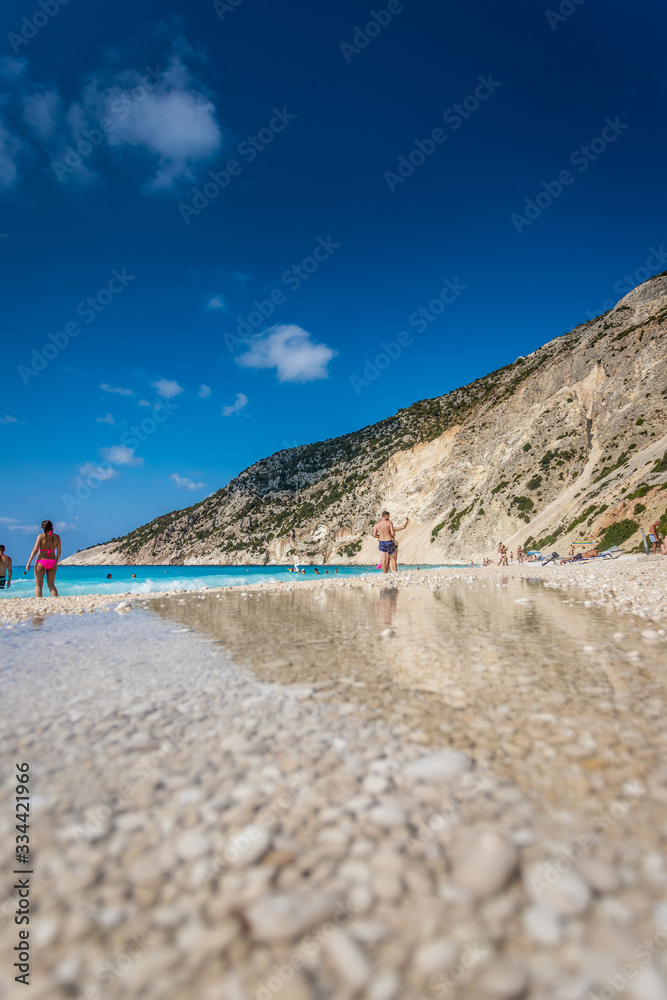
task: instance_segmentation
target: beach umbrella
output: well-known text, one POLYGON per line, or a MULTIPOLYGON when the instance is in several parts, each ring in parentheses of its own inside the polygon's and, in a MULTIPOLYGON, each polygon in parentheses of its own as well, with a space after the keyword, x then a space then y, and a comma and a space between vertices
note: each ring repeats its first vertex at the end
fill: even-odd
POLYGON ((541 555, 541 552, 538 550, 529 550, 527 553, 527 555, 541 555))

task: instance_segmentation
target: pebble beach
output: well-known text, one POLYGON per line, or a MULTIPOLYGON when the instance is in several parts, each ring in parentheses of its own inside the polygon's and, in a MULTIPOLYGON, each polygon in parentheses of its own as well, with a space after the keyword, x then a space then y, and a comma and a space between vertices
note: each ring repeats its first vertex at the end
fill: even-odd
MULTIPOLYGON (((667 560, 627 556, 612 562, 544 568, 538 565, 402 572, 391 578, 299 580, 188 593, 0 601, 3 651, 3 783, 12 795, 14 760, 31 762, 32 998, 210 1000, 429 1000, 443 996, 473 1000, 589 1000, 619 995, 636 1000, 667 999, 667 769, 664 718, 667 663, 667 560)), ((12 946, 14 901, 7 893, 0 904, 0 933, 12 946)), ((0 998, 22 995, 9 974, 0 981, 0 998)), ((1 816, 3 851, 10 842, 12 815, 1 816)))

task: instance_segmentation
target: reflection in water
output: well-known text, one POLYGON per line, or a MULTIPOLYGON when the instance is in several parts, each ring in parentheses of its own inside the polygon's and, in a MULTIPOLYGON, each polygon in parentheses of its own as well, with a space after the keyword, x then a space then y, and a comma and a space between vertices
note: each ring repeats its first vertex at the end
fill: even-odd
POLYGON ((397 606, 398 588, 381 588, 379 592, 379 598, 376 606, 379 618, 385 626, 390 627, 393 622, 393 617, 397 606))
POLYGON ((457 583, 446 589, 353 587, 348 589, 192 596, 151 602, 150 611, 194 628, 221 643, 239 665, 250 667, 262 681, 310 686, 315 699, 351 702, 365 715, 404 725, 403 736, 431 746, 454 745, 517 781, 528 794, 558 805, 577 804, 593 810, 619 793, 625 781, 642 780, 661 758, 665 668, 663 647, 643 647, 638 654, 630 641, 613 643, 614 620, 603 610, 584 608, 562 594, 526 580, 509 586, 457 583), (517 753, 511 760, 499 750, 500 743, 510 741, 517 753), (394 635, 380 636, 389 627, 394 635))

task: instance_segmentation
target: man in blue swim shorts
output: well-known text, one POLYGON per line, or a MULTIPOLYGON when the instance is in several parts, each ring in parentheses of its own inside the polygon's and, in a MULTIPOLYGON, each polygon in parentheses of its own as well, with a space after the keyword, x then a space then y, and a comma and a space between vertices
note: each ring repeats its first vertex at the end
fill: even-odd
POLYGON ((373 530, 373 537, 379 539, 379 550, 381 554, 382 568, 384 574, 397 570, 397 562, 396 555, 398 548, 395 538, 395 531, 404 529, 408 523, 408 519, 403 527, 395 529, 388 511, 383 511, 381 520, 376 523, 373 530))

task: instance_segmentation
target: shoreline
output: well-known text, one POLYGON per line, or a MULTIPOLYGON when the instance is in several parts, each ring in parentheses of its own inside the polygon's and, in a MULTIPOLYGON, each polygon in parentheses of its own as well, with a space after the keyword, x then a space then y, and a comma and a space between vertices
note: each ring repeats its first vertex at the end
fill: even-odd
POLYGON ((621 614, 633 613, 656 624, 667 625, 667 558, 627 554, 615 560, 544 567, 537 563, 511 564, 507 566, 428 568, 417 570, 400 570, 394 574, 363 577, 295 578, 193 590, 158 591, 146 593, 95 594, 57 597, 5 598, 0 602, 0 627, 38 615, 67 614, 85 614, 112 609, 122 613, 150 601, 180 599, 185 595, 213 595, 229 592, 246 593, 304 590, 430 586, 436 588, 456 582, 491 581, 500 586, 529 578, 559 589, 582 591, 590 597, 590 606, 610 608, 621 614))
MULTIPOLYGON (((580 575, 570 567, 557 579, 532 567, 398 574, 396 579, 306 580, 212 592, 142 595, 135 614, 91 616, 77 622, 47 614, 5 633, 7 736, 35 775, 30 834, 40 870, 32 888, 35 907, 35 1000, 62 1000, 87 993, 109 969, 119 968, 103 993, 108 1000, 267 997, 277 1000, 401 1000, 451 989, 462 1000, 516 1000, 524 996, 587 996, 663 926, 662 868, 647 859, 660 857, 665 802, 662 709, 665 640, 638 643, 636 620, 622 634, 580 589, 566 596, 547 587, 605 587, 609 573, 615 600, 625 591, 664 595, 665 571, 630 560, 580 575), (547 589, 525 585, 544 575, 547 589), (45 639, 55 655, 43 657, 45 639)), ((14 818, 6 812, 0 826, 9 839, 14 818)), ((662 986, 664 968, 658 958, 652 970, 662 986)))

